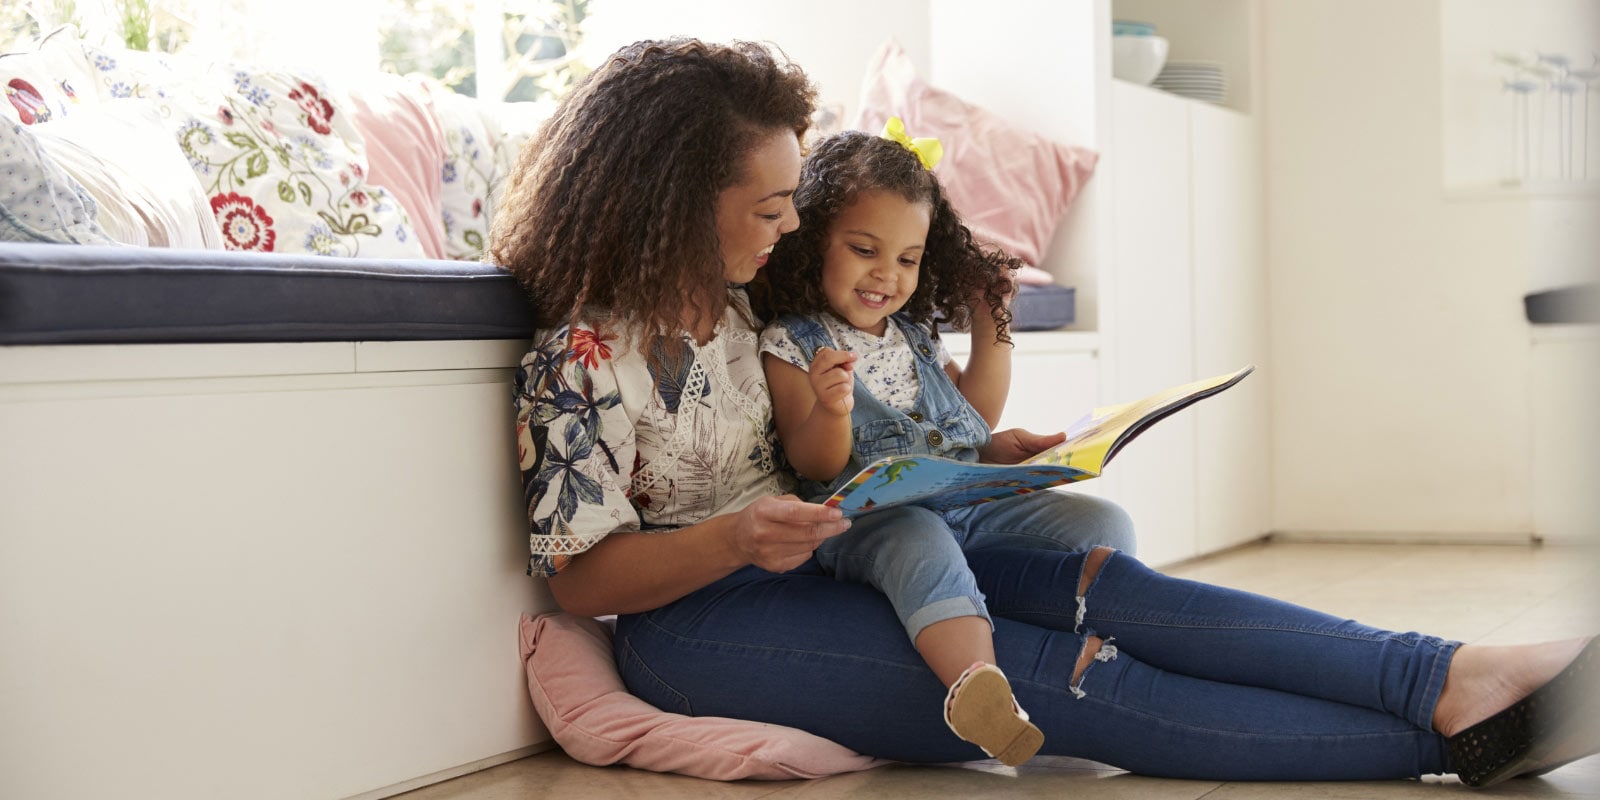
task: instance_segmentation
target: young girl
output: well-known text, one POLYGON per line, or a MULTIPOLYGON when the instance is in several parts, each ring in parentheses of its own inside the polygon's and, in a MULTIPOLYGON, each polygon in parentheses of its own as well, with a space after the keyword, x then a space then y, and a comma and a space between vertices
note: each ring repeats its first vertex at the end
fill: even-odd
MULTIPOLYGON (((795 199, 801 227, 778 243, 770 265, 752 288, 763 313, 775 320, 762 335, 763 364, 772 392, 777 429, 789 461, 803 479, 802 497, 824 499, 867 463, 886 455, 924 453, 977 461, 1003 409, 1010 381, 1011 356, 1006 301, 1018 260, 978 246, 952 209, 931 170, 939 155, 936 140, 907 140, 898 119, 891 119, 882 137, 851 131, 822 141, 805 162, 795 199), (973 353, 963 371, 935 337, 938 317, 972 327, 973 353)), ((1081 510, 1059 506, 1094 502, 1084 497, 1042 493, 941 514, 918 508, 889 509, 859 518, 852 529, 817 548, 818 561, 837 578, 868 583, 886 594, 918 651, 948 688, 944 718, 955 734, 1011 766, 1027 760, 1042 746, 1043 736, 1016 704, 1006 678, 993 663, 992 623, 964 553, 997 546, 1084 550, 1098 543, 1130 548, 1125 536, 1083 530, 1081 510), (1018 513, 1028 514, 1029 525, 1015 525, 1018 513)))

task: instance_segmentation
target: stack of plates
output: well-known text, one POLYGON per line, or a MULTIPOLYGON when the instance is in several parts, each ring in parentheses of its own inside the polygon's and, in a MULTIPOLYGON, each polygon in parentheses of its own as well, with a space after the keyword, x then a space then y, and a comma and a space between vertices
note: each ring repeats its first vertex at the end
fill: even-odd
POLYGON ((1131 20, 1113 20, 1113 36, 1152 36, 1156 34, 1156 27, 1153 23, 1131 20))
POLYGON ((1151 86, 1188 98, 1219 104, 1224 102, 1226 94, 1226 80, 1219 63, 1205 61, 1168 61, 1151 86))

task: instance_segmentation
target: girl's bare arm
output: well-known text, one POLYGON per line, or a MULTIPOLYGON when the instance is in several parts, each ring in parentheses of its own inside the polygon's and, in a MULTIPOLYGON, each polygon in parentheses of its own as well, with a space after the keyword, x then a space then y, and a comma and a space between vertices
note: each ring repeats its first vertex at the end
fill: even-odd
POLYGON ((964 370, 952 360, 945 368, 947 373, 965 398, 979 413, 993 430, 998 423, 1008 398, 1012 373, 1012 344, 996 342, 996 330, 993 318, 986 310, 974 314, 971 336, 972 352, 964 370))
POLYGON ((848 463, 851 450, 851 418, 854 353, 823 348, 815 356, 809 373, 771 354, 763 354, 763 364, 773 399, 775 422, 790 464, 802 475, 814 481, 827 482, 836 478, 848 463))

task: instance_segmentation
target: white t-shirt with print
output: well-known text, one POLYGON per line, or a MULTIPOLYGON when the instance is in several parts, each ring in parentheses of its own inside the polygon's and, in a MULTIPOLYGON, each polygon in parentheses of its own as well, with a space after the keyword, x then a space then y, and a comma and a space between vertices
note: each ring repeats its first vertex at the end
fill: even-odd
MULTIPOLYGON (((920 386, 915 363, 915 354, 898 326, 892 322, 887 325, 885 335, 878 337, 842 321, 832 314, 823 314, 816 317, 831 336, 836 349, 852 351, 859 355, 854 371, 870 394, 888 406, 902 412, 908 412, 914 409, 920 386)), ((800 347, 781 325, 769 325, 761 335, 761 353, 769 353, 804 370, 809 370, 809 363, 800 347)), ((941 341, 935 340, 940 368, 951 362, 952 357, 941 341)))

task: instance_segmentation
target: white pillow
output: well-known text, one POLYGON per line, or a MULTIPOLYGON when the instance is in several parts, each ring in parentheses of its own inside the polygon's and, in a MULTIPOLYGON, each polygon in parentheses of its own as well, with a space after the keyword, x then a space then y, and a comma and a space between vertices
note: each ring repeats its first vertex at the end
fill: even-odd
POLYGON ((222 234, 196 176, 163 122, 156 107, 146 100, 112 100, 78 109, 71 115, 36 125, 31 129, 47 153, 88 191, 98 204, 100 224, 114 240, 128 244, 187 249, 223 249, 222 234))

